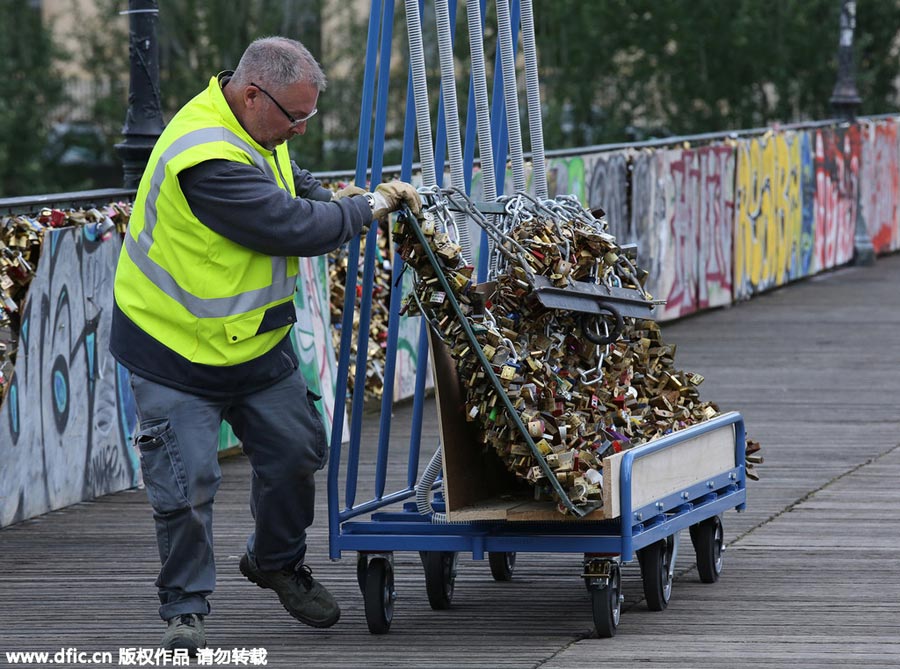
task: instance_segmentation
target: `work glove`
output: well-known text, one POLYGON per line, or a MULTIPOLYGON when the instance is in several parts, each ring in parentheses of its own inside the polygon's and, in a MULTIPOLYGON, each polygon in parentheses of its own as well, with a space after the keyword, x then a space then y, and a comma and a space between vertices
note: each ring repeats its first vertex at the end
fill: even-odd
POLYGON ((351 197, 357 195, 364 195, 367 191, 359 186, 353 185, 348 185, 333 193, 332 197, 332 201, 336 201, 346 197, 351 197))
POLYGON ((373 218, 380 221, 384 220, 389 213, 397 211, 402 205, 406 205, 417 218, 421 216, 422 200, 415 188, 410 184, 400 181, 390 181, 392 182, 379 184, 373 193, 373 218))

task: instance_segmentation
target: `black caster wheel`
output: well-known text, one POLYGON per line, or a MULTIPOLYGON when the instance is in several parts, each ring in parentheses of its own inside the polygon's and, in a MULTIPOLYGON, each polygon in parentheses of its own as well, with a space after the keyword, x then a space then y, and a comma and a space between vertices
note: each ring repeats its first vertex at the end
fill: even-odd
POLYGON ((386 558, 376 557, 370 560, 365 572, 365 580, 364 603, 365 615, 370 634, 384 634, 389 631, 393 617, 394 603, 396 598, 392 565, 386 558))
POLYGON ((665 539, 656 542, 638 551, 638 558, 641 570, 644 593, 648 608, 652 611, 661 611, 666 609, 671 595, 674 574, 675 548, 676 543, 675 536, 671 535, 665 539))
POLYGON ((608 574, 604 584, 604 579, 591 579, 589 589, 591 597, 592 611, 595 628, 599 638, 610 638, 615 636, 620 619, 622 598, 621 593, 621 576, 618 564, 610 561, 608 569, 608 574))
POLYGON ((489 552, 489 563, 492 576, 497 581, 511 581, 516 560, 516 552, 489 552))
POLYGON ((720 516, 715 516, 690 527, 690 533, 697 560, 697 564, 700 580, 705 583, 713 583, 718 580, 723 568, 724 547, 724 535, 722 522, 720 516))
POLYGON ((433 610, 444 610, 450 608, 453 594, 458 562, 458 553, 445 551, 424 551, 421 555, 425 573, 426 589, 429 602, 433 610))

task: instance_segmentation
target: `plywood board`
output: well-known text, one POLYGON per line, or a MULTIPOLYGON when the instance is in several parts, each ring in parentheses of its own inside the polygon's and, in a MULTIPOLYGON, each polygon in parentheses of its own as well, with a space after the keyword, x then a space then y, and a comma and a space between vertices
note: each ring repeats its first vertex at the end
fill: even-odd
MULTIPOLYGON (((730 424, 635 460, 632 472, 632 507, 638 508, 682 489, 735 467, 734 430, 730 424)), ((604 459, 604 508, 609 519, 621 516, 619 479, 621 463, 625 451, 604 459)))
POLYGON ((491 499, 515 491, 517 487, 514 477, 505 468, 499 458, 485 450, 478 440, 474 423, 467 421, 465 413, 465 396, 460 384, 454 361, 444 343, 429 329, 429 344, 432 355, 439 428, 443 450, 444 495, 447 510, 451 520, 456 520, 452 515, 455 510, 491 499))

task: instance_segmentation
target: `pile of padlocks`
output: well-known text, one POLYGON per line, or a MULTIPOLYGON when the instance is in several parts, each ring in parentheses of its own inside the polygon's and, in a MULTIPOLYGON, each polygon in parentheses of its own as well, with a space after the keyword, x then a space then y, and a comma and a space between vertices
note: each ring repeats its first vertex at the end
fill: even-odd
MULTIPOLYGON (((431 197, 420 226, 481 349, 541 455, 573 505, 587 511, 602 504, 602 458, 717 415, 715 404, 701 401, 697 389, 703 377, 674 369, 675 347, 664 343, 657 323, 648 319, 625 318, 620 336, 611 344, 599 345, 587 340, 583 317, 575 312, 545 308, 536 298, 533 276, 542 275, 560 288, 581 281, 634 289, 649 300, 640 283, 645 275, 627 259, 602 219, 598 220, 571 198, 540 202, 521 195, 506 199, 506 213, 500 226, 491 223, 470 205, 469 210, 494 240, 494 285, 475 286, 471 266, 446 231, 454 226, 444 196, 431 197)), ((417 272, 416 287, 406 303, 412 312, 421 311, 445 343, 455 361, 461 385, 465 388, 467 420, 474 422, 481 442, 499 456, 511 472, 534 485, 536 499, 559 499, 531 449, 495 391, 439 281, 438 275, 409 225, 399 221, 394 231, 400 254, 417 272)), ((601 322, 597 330, 609 332, 608 324, 601 322)))
MULTIPOLYGON (((367 350, 367 365, 365 387, 365 400, 379 400, 382 396, 384 379, 383 374, 386 350, 391 277, 391 260, 389 235, 386 223, 378 226, 376 258, 367 350)), ((347 244, 329 254, 330 307, 334 350, 339 351, 345 302, 345 291, 349 258, 347 244)), ((352 397, 355 378, 357 349, 359 338, 359 306, 362 295, 362 263, 357 270, 356 293, 356 304, 351 335, 350 362, 348 377, 347 398, 352 397)), ((366 241, 365 235, 361 238, 360 258, 364 258, 366 241)))
POLYGON ((0 400, 4 396, 10 380, 15 359, 21 309, 27 293, 27 288, 34 276, 39 258, 45 229, 83 225, 85 234, 93 239, 106 239, 115 232, 123 233, 129 219, 131 208, 130 204, 115 203, 101 209, 64 210, 44 208, 35 216, 17 215, 3 216, 0 220, 0 400))

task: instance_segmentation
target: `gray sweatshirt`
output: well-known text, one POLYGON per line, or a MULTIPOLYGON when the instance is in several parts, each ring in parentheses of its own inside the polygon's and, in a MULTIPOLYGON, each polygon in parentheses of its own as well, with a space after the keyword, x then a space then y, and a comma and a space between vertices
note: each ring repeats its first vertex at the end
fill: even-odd
MULTIPOLYGON (((178 179, 191 210, 201 223, 221 235, 247 248, 269 255, 310 257, 325 254, 339 247, 360 233, 362 226, 372 221, 372 213, 366 199, 360 196, 331 201, 331 192, 309 173, 292 163, 294 183, 297 197, 293 197, 254 166, 225 160, 210 160, 183 171, 178 179)), ((116 359, 132 372, 162 384, 196 394, 219 397, 241 394, 264 388, 286 377, 299 365, 288 335, 270 351, 254 360, 233 366, 221 367, 192 363, 144 332, 114 304, 110 349, 116 359)), ((294 304, 287 303, 266 312, 261 333, 295 322, 294 304)))

